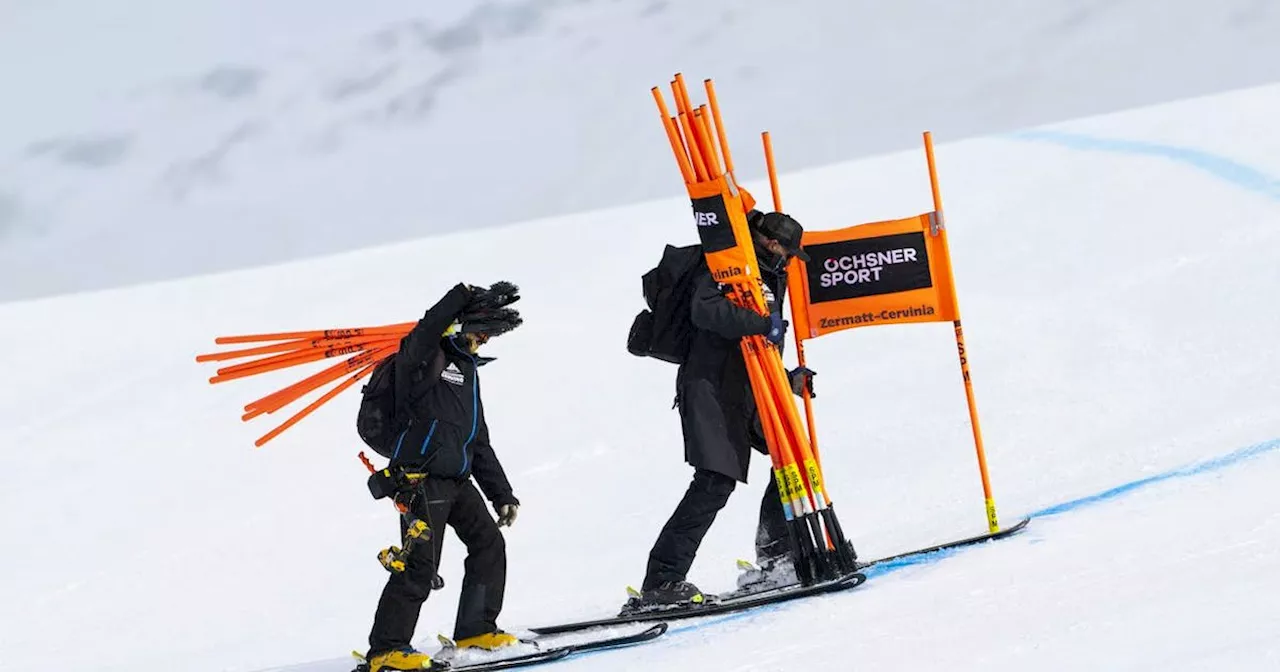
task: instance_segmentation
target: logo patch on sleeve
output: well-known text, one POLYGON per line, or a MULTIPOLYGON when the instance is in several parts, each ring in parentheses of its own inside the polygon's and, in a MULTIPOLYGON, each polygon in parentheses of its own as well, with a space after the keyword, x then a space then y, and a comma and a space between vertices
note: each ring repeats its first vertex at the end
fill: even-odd
POLYGON ((465 379, 464 375, 458 368, 456 363, 450 362, 448 366, 441 372, 441 379, 455 385, 462 385, 465 379))

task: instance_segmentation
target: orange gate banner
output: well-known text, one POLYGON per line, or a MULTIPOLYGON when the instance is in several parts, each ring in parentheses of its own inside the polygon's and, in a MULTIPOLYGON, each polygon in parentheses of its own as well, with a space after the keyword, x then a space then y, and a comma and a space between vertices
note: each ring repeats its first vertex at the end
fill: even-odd
MULTIPOLYGON (((930 131, 923 134, 934 210, 903 219, 872 222, 834 230, 805 232, 801 243, 811 260, 792 259, 788 281, 798 358, 804 366, 804 340, 859 327, 895 324, 941 322, 952 322, 982 485, 988 526, 993 535, 1000 530, 988 472, 959 309, 930 131)), ((804 396, 811 432, 813 421, 809 395, 804 396)))
POLYGON ((802 327, 796 331, 803 338, 814 338, 834 332, 858 327, 919 322, 952 322, 958 318, 946 233, 935 211, 904 219, 867 223, 834 230, 805 232, 801 243, 812 259, 806 263, 798 260, 801 295, 804 299, 795 316, 802 327))

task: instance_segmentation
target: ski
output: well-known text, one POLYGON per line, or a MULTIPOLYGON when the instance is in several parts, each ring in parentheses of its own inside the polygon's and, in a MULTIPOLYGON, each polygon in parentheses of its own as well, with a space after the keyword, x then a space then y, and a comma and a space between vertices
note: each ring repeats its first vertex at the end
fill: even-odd
MULTIPOLYGON (((582 652, 624 647, 653 640, 663 635, 669 627, 667 623, 660 622, 642 631, 630 634, 595 639, 577 643, 555 646, 533 652, 460 664, 455 664, 446 660, 435 659, 432 667, 426 668, 426 672, 486 672, 510 669, 557 661, 582 652)), ((369 672, 369 664, 357 655, 360 662, 353 672, 369 672)), ((536 638, 525 643, 540 644, 541 640, 536 638)), ((502 656, 502 652, 493 652, 494 656, 502 656)), ((488 655, 488 651, 480 655, 488 655)))
POLYGON ((433 666, 428 668, 428 672, 485 672, 509 669, 555 661, 568 657, 574 652, 571 647, 551 649, 486 661, 458 665, 442 660, 435 660, 433 666))
POLYGON ((863 573, 853 573, 833 580, 815 583, 808 586, 793 585, 762 591, 745 596, 728 599, 717 599, 713 597, 707 602, 700 605, 666 608, 593 620, 529 628, 533 632, 545 635, 577 631, 589 628, 648 621, 665 621, 725 614, 812 596, 847 590, 860 585, 867 580, 863 573))
POLYGON ((561 646, 556 648, 568 648, 574 653, 612 648, 617 648, 645 642, 655 639, 667 632, 669 625, 664 622, 660 622, 642 631, 629 635, 623 635, 586 641, 581 643, 561 646))
POLYGON ((990 533, 985 533, 962 539, 943 543, 932 546, 896 554, 868 561, 857 561, 859 570, 865 569, 877 565, 906 558, 980 543, 1004 538, 1012 535, 1024 529, 1030 523, 1030 517, 1026 517, 1013 526, 990 533))
MULTIPOLYGON (((937 552, 1004 538, 1020 531, 1029 524, 1031 518, 1024 518, 1012 527, 1002 529, 992 533, 986 533, 892 555, 867 561, 856 560, 857 572, 882 564, 937 552)), ((720 598, 738 599, 765 592, 776 590, 781 587, 794 587, 800 585, 794 581, 790 583, 754 589, 748 586, 728 593, 721 593, 720 598)), ((754 567, 750 562, 739 560, 739 568, 754 567)))

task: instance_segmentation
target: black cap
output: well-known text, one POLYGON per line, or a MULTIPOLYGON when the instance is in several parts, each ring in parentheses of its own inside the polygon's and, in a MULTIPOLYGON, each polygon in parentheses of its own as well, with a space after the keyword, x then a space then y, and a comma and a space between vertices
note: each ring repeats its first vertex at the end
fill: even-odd
POLYGON ((771 212, 750 219, 762 235, 780 242, 789 253, 807 263, 810 261, 810 257, 801 245, 803 233, 803 228, 800 223, 788 215, 778 212, 771 212))

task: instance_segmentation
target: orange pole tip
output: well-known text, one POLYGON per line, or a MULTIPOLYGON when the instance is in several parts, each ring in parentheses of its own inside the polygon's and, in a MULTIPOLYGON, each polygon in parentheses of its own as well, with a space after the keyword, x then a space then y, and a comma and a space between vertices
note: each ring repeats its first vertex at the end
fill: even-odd
POLYGON ((722 153, 724 157, 724 168, 727 173, 734 173, 734 166, 722 117, 712 81, 709 77, 704 82, 705 87, 722 153))
POLYGON ((695 175, 698 182, 704 182, 708 180, 708 175, 707 168, 700 150, 694 124, 692 123, 689 115, 681 113, 678 118, 686 136, 686 141, 692 162, 695 175))

